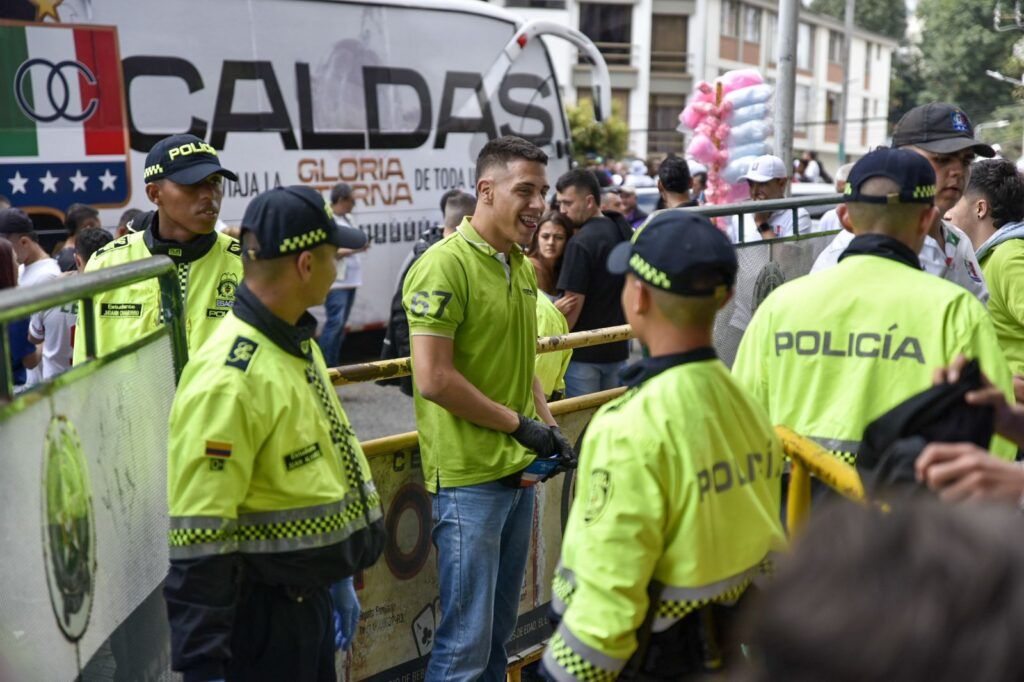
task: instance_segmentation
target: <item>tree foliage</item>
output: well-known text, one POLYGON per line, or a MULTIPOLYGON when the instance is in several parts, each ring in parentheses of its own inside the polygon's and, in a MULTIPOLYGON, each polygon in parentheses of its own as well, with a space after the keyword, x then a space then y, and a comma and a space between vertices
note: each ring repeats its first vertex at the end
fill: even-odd
POLYGON ((895 124, 906 112, 924 102, 923 95, 925 87, 925 81, 922 71, 921 56, 914 48, 904 47, 894 52, 892 59, 890 86, 890 95, 888 117, 889 124, 895 124))
MULTIPOLYGON (((854 15, 854 24, 863 29, 881 34, 902 42, 905 38, 907 26, 907 16, 905 4, 902 0, 856 0, 854 15)), ((809 9, 813 11, 843 20, 845 15, 845 0, 812 0, 809 9)))
POLYGON ((583 99, 578 106, 567 106, 566 110, 569 122, 573 148, 573 157, 578 163, 586 165, 587 154, 600 156, 609 159, 617 159, 623 156, 628 146, 629 128, 623 120, 614 114, 603 122, 595 122, 593 106, 589 100, 583 99))
POLYGON ((920 68, 923 87, 918 103, 930 101, 945 101, 961 107, 976 125, 991 118, 997 108, 1014 104, 1014 90, 1010 85, 986 76, 985 70, 994 70, 1018 78, 1021 68, 1013 59, 1013 44, 1022 37, 1018 31, 998 32, 993 29, 992 4, 957 0, 920 0, 917 6, 917 16, 922 23, 920 68))

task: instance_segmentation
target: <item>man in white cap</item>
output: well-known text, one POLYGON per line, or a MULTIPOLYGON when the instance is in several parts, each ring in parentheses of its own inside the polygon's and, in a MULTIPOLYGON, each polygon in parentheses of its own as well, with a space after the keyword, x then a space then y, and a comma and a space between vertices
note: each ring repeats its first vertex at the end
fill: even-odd
MULTIPOLYGON (((747 172, 743 177, 748 183, 751 201, 761 201, 784 198, 789 179, 784 162, 778 157, 771 155, 763 155, 755 159, 747 172)), ((785 210, 760 212, 745 216, 742 238, 740 238, 739 221, 738 217, 733 218, 729 235, 733 242, 755 242, 760 240, 792 236, 794 232, 792 210, 785 210)), ((800 208, 797 215, 799 234, 811 233, 812 227, 810 216, 805 209, 800 208)))

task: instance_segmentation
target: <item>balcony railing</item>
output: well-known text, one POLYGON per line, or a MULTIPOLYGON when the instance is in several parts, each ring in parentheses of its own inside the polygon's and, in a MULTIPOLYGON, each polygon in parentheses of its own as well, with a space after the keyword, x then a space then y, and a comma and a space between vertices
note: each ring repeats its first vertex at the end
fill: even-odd
POLYGON ((652 72, 666 73, 687 73, 687 55, 685 52, 673 51, 651 51, 650 67, 652 72))
MULTIPOLYGON (((609 66, 631 66, 632 47, 632 43, 603 42, 594 41, 595 45, 599 50, 609 66)), ((579 59, 580 63, 585 63, 587 60, 581 55, 579 59)))

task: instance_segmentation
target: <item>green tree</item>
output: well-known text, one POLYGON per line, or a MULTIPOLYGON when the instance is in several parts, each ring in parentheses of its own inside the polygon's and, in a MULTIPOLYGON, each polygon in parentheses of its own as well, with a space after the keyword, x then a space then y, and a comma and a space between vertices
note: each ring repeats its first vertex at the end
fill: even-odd
POLYGON ((629 132, 628 125, 616 115, 613 105, 613 116, 600 123, 595 121, 593 106, 589 100, 583 99, 578 106, 567 106, 566 110, 569 120, 574 159, 582 165, 586 164, 587 154, 594 154, 609 159, 620 159, 627 149, 629 132))
POLYGON ((985 76, 986 69, 999 71, 1016 78, 1020 73, 1020 66, 1013 61, 1013 45, 1020 37, 1019 31, 998 32, 993 29, 992 4, 978 1, 965 2, 958 0, 920 0, 917 6, 917 17, 922 23, 921 44, 921 74, 924 86, 920 101, 944 101, 961 107, 976 125, 991 118, 997 108, 1014 104, 1014 90, 1010 85, 985 76))
MULTIPOLYGON (((903 0, 856 0, 854 15, 854 24, 863 29, 881 34, 902 42, 905 38, 907 26, 907 19, 906 8, 903 0)), ((845 0, 812 0, 809 10, 828 15, 843 20, 845 15, 845 0)))
POLYGON ((922 73, 921 55, 914 49, 907 47, 901 47, 893 54, 891 70, 888 121, 893 126, 906 112, 922 103, 926 83, 922 73))

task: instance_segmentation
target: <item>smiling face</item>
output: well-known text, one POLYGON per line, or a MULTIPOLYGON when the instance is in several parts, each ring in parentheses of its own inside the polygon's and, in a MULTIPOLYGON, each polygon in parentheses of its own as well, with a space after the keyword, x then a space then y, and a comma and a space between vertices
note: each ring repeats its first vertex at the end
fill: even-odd
POLYGON ((785 189, 787 180, 783 178, 769 180, 766 182, 759 182, 748 180, 748 187, 750 199, 754 201, 760 201, 783 198, 785 193, 785 189))
POLYGON ((970 148, 948 154, 938 154, 914 147, 910 147, 914 151, 923 156, 930 162, 936 175, 936 189, 935 206, 939 209, 940 215, 944 214, 955 206, 962 196, 969 177, 969 168, 975 156, 974 151, 970 148))
POLYGON ((512 244, 529 244, 545 209, 545 197, 549 190, 545 165, 539 162, 522 159, 515 159, 504 166, 498 165, 491 166, 486 175, 478 184, 478 195, 488 207, 489 218, 497 234, 492 235, 500 244, 491 244, 500 251, 506 252, 512 244))

